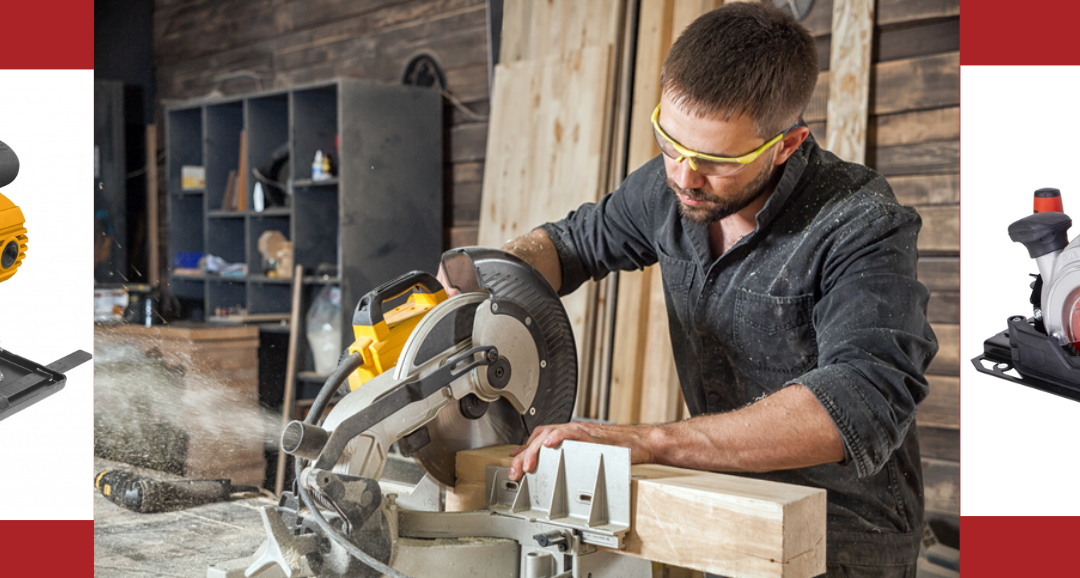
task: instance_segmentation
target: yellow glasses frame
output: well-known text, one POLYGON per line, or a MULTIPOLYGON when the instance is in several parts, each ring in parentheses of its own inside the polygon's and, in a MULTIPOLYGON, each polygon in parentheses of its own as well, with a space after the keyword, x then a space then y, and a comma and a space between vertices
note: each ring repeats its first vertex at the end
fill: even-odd
POLYGON ((797 127, 797 123, 770 139, 753 151, 743 156, 731 158, 714 156, 694 151, 683 146, 666 134, 659 125, 658 120, 660 109, 659 102, 652 115, 651 120, 654 130, 678 152, 679 156, 673 160, 677 162, 687 161, 693 170, 698 171, 698 165, 694 159, 699 159, 717 163, 721 163, 745 165, 751 163, 772 146, 781 140, 788 132, 797 127))

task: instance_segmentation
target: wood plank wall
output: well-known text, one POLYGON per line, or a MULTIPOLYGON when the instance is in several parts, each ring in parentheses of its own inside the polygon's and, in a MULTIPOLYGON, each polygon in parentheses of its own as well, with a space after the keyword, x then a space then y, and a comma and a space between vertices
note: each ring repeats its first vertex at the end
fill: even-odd
MULTIPOLYGON (((928 518, 958 527, 959 503, 959 56, 959 0, 877 0, 873 37, 866 163, 887 177, 901 203, 917 208, 924 222, 919 241, 919 278, 932 291, 927 313, 941 347, 927 374, 932 393, 920 407, 917 420, 923 457, 928 518)), ((822 72, 815 97, 805 117, 818 141, 823 143, 826 132, 832 10, 833 0, 817 0, 804 23, 816 37, 822 72)))
MULTIPOLYGON (((322 81, 338 77, 352 77, 399 83, 408 61, 417 54, 430 53, 445 71, 448 90, 468 108, 486 119, 489 91, 485 0, 232 0, 155 0, 154 23, 154 51, 159 127, 162 104, 206 96, 216 91, 228 95, 322 81)), ((487 120, 476 120, 447 103, 444 109, 445 171, 445 246, 475 243, 487 133, 487 120)))

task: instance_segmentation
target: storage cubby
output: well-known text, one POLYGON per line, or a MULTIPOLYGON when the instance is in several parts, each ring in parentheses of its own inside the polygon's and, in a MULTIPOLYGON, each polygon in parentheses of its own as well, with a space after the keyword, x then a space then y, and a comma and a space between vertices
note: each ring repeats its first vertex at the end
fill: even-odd
POLYGON ((294 185, 293 199, 294 241, 294 261, 304 266, 306 270, 317 271, 320 265, 327 264, 338 267, 339 228, 326 227, 326 223, 336 223, 339 219, 339 198, 336 184, 310 184, 306 185, 294 185))
POLYGON ((221 209, 228 178, 231 171, 239 171, 240 133, 243 128, 243 105, 241 101, 206 106, 205 156, 207 209, 212 212, 221 209))
MULTIPOLYGON (((169 259, 172 266, 178 252, 207 253, 249 266, 245 278, 171 274, 169 289, 194 319, 204 314, 212 319, 216 313, 287 314, 291 308, 292 279, 267 277, 257 245, 260 234, 278 229, 293 243, 293 261, 304 269, 301 319, 305 318, 312 299, 328 283, 342 288, 342 347, 352 342, 351 315, 359 298, 380 284, 416 268, 435 272, 442 249, 442 102, 434 89, 343 79, 326 83, 183 104, 166 110, 166 161, 169 184, 169 259), (266 166, 276 151, 287 143, 290 157, 282 173, 288 192, 288 204, 255 212, 252 194, 256 180, 252 170, 266 166), (245 211, 222 211, 229 173, 241 166, 241 130, 246 136, 245 211), (338 174, 327 181, 311 182, 311 164, 318 149, 333 156, 338 174), (205 166, 206 191, 180 190, 180 166, 205 166)), ((303 330, 299 371, 313 370, 303 330)))
POLYGON ((340 161, 336 143, 338 133, 337 110, 338 93, 336 85, 306 90, 299 90, 293 93, 292 105, 293 115, 292 129, 293 154, 292 159, 294 180, 298 183, 310 181, 312 174, 311 168, 316 152, 320 150, 332 156, 335 165, 340 161))

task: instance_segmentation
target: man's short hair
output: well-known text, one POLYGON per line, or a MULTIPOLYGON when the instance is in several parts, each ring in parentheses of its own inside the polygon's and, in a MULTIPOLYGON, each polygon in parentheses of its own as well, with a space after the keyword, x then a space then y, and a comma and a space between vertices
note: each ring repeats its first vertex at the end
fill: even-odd
POLYGON ((729 119, 745 114, 753 120, 761 138, 770 138, 796 122, 811 99, 818 75, 818 61, 814 39, 791 15, 772 6, 753 2, 739 2, 723 6, 701 16, 686 28, 669 51, 661 72, 661 85, 664 94, 686 112, 699 117, 729 119))

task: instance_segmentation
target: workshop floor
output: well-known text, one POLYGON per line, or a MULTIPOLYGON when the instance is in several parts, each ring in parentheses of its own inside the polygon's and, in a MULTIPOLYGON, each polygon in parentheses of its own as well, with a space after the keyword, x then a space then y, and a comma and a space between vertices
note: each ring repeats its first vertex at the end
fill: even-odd
MULTIPOLYGON (((265 537, 258 509, 264 505, 274 505, 276 501, 263 497, 207 505, 170 513, 142 514, 126 510, 111 502, 95 491, 94 504, 95 526, 95 577, 100 578, 143 576, 183 577, 205 576, 208 565, 252 555, 265 537)), ((118 468, 133 470, 157 479, 177 479, 177 477, 151 470, 144 470, 95 457, 95 473, 105 469, 118 468)))

